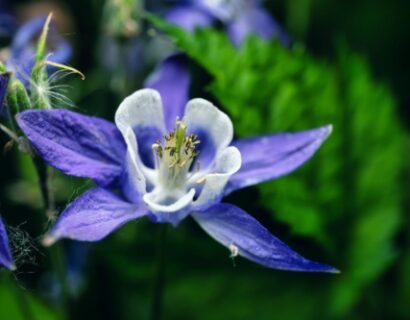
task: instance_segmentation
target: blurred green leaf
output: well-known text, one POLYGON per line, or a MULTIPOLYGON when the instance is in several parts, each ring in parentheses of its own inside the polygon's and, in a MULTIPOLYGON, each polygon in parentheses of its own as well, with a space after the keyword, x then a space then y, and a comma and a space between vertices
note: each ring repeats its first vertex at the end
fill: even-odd
POLYGON ((15 280, 6 279, 5 274, 2 274, 0 285, 0 299, 2 306, 0 309, 0 319, 26 320, 25 311, 27 315, 30 315, 33 319, 49 320, 58 319, 57 314, 37 298, 34 295, 15 280))

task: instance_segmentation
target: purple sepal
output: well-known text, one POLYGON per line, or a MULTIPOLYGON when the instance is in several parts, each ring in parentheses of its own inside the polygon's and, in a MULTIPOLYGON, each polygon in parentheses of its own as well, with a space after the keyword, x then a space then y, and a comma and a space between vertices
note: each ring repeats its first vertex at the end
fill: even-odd
POLYGON ((259 137, 239 139, 233 142, 232 145, 238 148, 241 153, 242 159, 242 165, 239 171, 232 176, 227 185, 225 191, 225 195, 230 193, 235 190, 266 181, 288 174, 296 169, 308 160, 318 149, 332 131, 332 127, 330 125, 319 128, 295 133, 287 133, 268 135, 259 137))
POLYGON ((218 204, 203 212, 193 214, 195 219, 206 232, 217 241, 230 249, 232 257, 240 255, 250 260, 269 268, 296 271, 321 272, 330 272, 335 273, 339 271, 333 267, 308 260, 301 256, 275 237, 264 227, 257 221, 240 208, 230 204, 218 204))
POLYGON ((191 80, 188 68, 188 61, 185 55, 181 54, 173 54, 161 62, 161 63, 154 72, 148 79, 145 84, 145 88, 151 88, 157 90, 160 94, 162 98, 166 127, 168 131, 174 130, 176 117, 183 118, 185 106, 188 100, 189 88, 191 80))
POLYGON ((213 18, 203 10, 194 6, 187 5, 189 6, 180 6, 176 7, 171 10, 166 14, 165 19, 169 22, 175 24, 184 29, 191 32, 197 27, 204 27, 212 24, 213 18))
POLYGON ((115 125, 102 119, 81 115, 64 109, 56 109, 52 110, 28 110, 19 114, 17 118, 18 124, 39 154, 47 163, 68 175, 91 178, 100 186, 109 186, 115 184, 121 175, 125 161, 126 149, 121 135, 115 125))
POLYGON ((5 226, 0 215, 0 267, 3 267, 8 269, 11 270, 15 269, 11 252, 5 226))
POLYGON ((96 187, 83 194, 67 207, 58 219, 55 225, 46 237, 48 243, 52 243, 57 240, 62 238, 66 238, 83 241, 97 241, 104 238, 127 222, 146 215, 148 211, 143 204, 132 204, 124 200, 115 194, 103 188, 96 187))
POLYGON ((10 73, 6 73, 8 72, 4 73, 1 73, 0 76, 0 116, 2 113, 3 105, 6 94, 7 89, 10 77, 10 73))
POLYGON ((288 45, 290 44, 290 39, 275 20, 260 6, 255 6, 241 12, 231 23, 227 24, 227 31, 230 38, 233 43, 238 46, 241 45, 248 35, 254 34, 266 40, 273 38, 278 38, 283 44, 288 45))

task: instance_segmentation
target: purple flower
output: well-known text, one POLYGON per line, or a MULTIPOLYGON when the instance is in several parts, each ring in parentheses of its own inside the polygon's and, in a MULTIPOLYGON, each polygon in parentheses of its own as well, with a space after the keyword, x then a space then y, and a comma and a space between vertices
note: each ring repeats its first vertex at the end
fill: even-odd
POLYGON ((199 26, 204 26, 211 25, 215 20, 219 20, 226 26, 226 30, 230 38, 235 45, 240 45, 249 34, 255 34, 264 39, 277 38, 286 45, 290 45, 290 39, 275 20, 269 14, 262 6, 259 0, 191 0, 187 1, 179 1, 182 3, 169 11, 166 16, 166 20, 190 31, 199 26))
POLYGON ((10 270, 14 270, 15 268, 13 261, 8 239, 5 227, 2 220, 0 215, 0 267, 2 267, 6 268, 10 270))
MULTIPOLYGON (((31 76, 31 72, 35 62, 37 40, 43 28, 46 18, 47 17, 37 17, 30 20, 21 26, 13 38, 10 50, 10 55, 6 63, 7 69, 14 72, 14 76, 25 84, 27 87, 31 76)), ((70 58, 72 51, 71 46, 57 34, 53 28, 50 29, 47 42, 49 45, 49 49, 48 60, 59 63, 65 63, 70 58)))
POLYGON ((244 211, 234 205, 220 202, 224 196, 238 189, 285 175, 296 169, 311 157, 331 132, 331 127, 327 126, 302 132, 269 135, 233 141, 233 125, 228 116, 205 99, 194 99, 189 101, 184 109, 174 110, 170 102, 163 105, 157 90, 145 89, 136 92, 122 102, 115 115, 115 125, 104 120, 79 114, 65 110, 28 110, 19 114, 18 123, 41 157, 52 166, 70 175, 92 178, 98 185, 76 199, 61 215, 45 239, 45 244, 51 244, 62 237, 84 241, 99 241, 125 223, 146 216, 154 222, 176 224, 189 215, 213 238, 227 247, 233 256, 240 255, 267 267, 288 270, 337 272, 335 268, 306 260, 272 235, 258 222, 244 211))

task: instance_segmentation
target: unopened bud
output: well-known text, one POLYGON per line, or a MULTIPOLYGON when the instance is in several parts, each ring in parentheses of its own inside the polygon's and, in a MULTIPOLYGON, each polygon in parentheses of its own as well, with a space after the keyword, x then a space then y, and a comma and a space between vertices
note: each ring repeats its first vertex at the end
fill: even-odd
POLYGON ((3 63, 0 61, 0 73, 4 73, 8 71, 7 70, 3 63))
POLYGON ((27 91, 24 86, 19 80, 15 79, 16 80, 13 80, 7 91, 7 103, 11 110, 13 114, 16 114, 21 111, 32 108, 30 99, 28 95, 27 91))

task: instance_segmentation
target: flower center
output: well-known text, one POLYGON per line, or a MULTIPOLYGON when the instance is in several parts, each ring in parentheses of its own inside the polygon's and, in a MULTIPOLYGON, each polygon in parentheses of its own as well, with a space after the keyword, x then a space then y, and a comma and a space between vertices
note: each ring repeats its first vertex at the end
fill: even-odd
POLYGON ((196 147, 200 142, 195 134, 187 135, 187 128, 183 120, 176 120, 175 130, 164 136, 165 141, 164 145, 158 140, 152 147, 156 153, 155 158, 155 165, 159 173, 158 177, 160 185, 164 189, 174 193, 178 190, 184 192, 186 187, 187 176, 194 160, 198 156, 199 152, 196 147))

